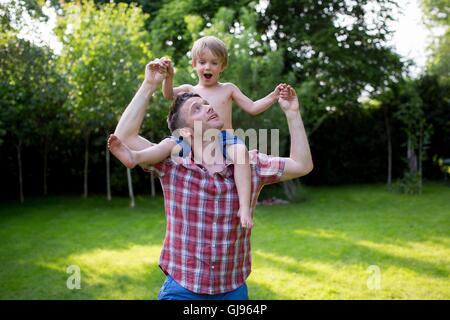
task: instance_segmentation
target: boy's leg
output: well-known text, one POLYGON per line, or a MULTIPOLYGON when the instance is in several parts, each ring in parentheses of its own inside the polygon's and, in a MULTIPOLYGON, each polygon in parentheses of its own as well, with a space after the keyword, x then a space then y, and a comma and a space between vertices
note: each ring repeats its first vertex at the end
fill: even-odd
POLYGON ((252 228, 253 224, 250 207, 251 187, 251 170, 249 160, 248 150, 246 148, 244 143, 236 136, 232 135, 225 131, 221 131, 221 140, 224 152, 224 157, 225 157, 234 164, 234 178, 239 198, 239 204, 240 206, 238 214, 241 219, 241 225, 245 228, 252 228))
POLYGON ((114 156, 120 160, 127 168, 134 168, 137 164, 136 159, 135 161, 134 151, 133 151, 126 146, 118 137, 112 134, 111 134, 108 140, 108 148, 114 156))
POLYGON ((132 169, 139 164, 144 164, 148 162, 152 158, 153 154, 150 147, 139 151, 132 150, 127 146, 123 143, 121 141, 118 137, 114 135, 110 135, 110 137, 108 140, 108 147, 111 152, 128 168, 132 169))

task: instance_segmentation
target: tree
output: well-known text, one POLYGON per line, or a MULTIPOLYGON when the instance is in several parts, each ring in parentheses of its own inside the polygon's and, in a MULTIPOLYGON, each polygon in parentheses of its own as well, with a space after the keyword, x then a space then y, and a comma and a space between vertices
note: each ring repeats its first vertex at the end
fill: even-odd
POLYGON ((389 0, 371 2, 366 0, 360 1, 346 1, 334 0, 314 1, 310 0, 298 1, 276 1, 269 1, 267 8, 261 8, 260 30, 267 35, 268 41, 279 47, 286 49, 284 57, 285 69, 293 71, 298 83, 312 82, 312 86, 317 96, 317 107, 325 112, 327 108, 336 108, 343 111, 350 108, 360 107, 358 100, 363 90, 370 86, 374 91, 384 88, 392 81, 401 77, 402 66, 399 56, 393 53, 390 48, 386 46, 386 39, 391 32, 388 27, 388 23, 393 19, 391 14, 395 7, 394 2, 389 0))
POLYGON ((422 165, 423 161, 426 157, 426 150, 429 144, 432 127, 428 121, 424 111, 424 105, 418 89, 418 80, 404 79, 396 85, 391 87, 382 95, 378 97, 385 104, 384 108, 387 110, 392 109, 396 111, 391 113, 394 118, 398 120, 405 138, 406 153, 405 160, 407 167, 402 178, 399 183, 400 191, 407 193, 421 193, 422 187, 422 165))
POLYGON ((427 62, 427 66, 429 73, 437 75, 441 82, 450 83, 450 7, 447 0, 422 0, 422 6, 427 24, 429 28, 442 28, 444 32, 435 38, 431 45, 431 49, 432 53, 427 62))
POLYGON ((0 76, 1 80, 0 99, 0 118, 5 130, 9 133, 9 138, 13 140, 16 147, 19 177, 19 193, 21 202, 24 202, 23 185, 22 148, 26 145, 43 143, 43 152, 44 164, 43 177, 44 193, 47 193, 47 165, 48 143, 58 126, 57 116, 61 111, 61 106, 64 99, 64 85, 55 68, 55 58, 50 48, 38 46, 9 34, 4 34, 0 39, 0 76))
POLYGON ((107 189, 107 197, 111 200, 109 172, 109 152, 106 148, 106 140, 125 105, 131 100, 131 96, 142 76, 145 65, 151 57, 147 34, 144 29, 144 22, 147 17, 136 5, 116 4, 105 4, 97 7, 94 3, 89 1, 82 3, 69 3, 62 6, 66 14, 59 19, 57 32, 64 45, 61 55, 61 64, 70 85, 69 98, 67 102, 67 107, 71 113, 71 119, 78 129, 78 133, 85 139, 84 198, 88 193, 88 169, 90 137, 94 134, 100 133, 104 136, 105 142, 107 189))

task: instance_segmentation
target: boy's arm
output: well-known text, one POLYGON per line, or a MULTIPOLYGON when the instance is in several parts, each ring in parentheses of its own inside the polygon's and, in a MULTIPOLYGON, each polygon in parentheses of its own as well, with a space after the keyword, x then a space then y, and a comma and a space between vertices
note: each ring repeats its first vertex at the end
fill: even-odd
POLYGON ((312 171, 313 167, 313 163, 308 141, 307 136, 300 113, 298 99, 293 88, 288 86, 280 92, 279 104, 286 116, 288 124, 290 136, 290 156, 286 158, 284 171, 280 181, 284 181, 300 177, 305 175, 312 171))
POLYGON ((163 58, 162 60, 167 72, 166 71, 166 76, 163 81, 163 97, 169 100, 173 100, 179 93, 184 92, 192 92, 192 86, 188 84, 184 84, 180 86, 174 88, 173 85, 173 80, 174 72, 172 64, 170 60, 166 58, 163 58))
POLYGON ((232 90, 232 98, 238 106, 240 106, 243 110, 252 115, 256 115, 266 110, 277 101, 279 93, 280 87, 282 85, 278 85, 273 92, 270 93, 265 97, 256 101, 253 101, 244 94, 241 91, 236 85, 230 83, 232 90))
POLYGON ((157 87, 162 81, 164 77, 163 67, 157 58, 146 65, 145 74, 145 79, 136 93, 134 97, 123 113, 116 127, 114 134, 124 143, 130 148, 134 150, 141 150, 151 146, 154 144, 139 135, 139 131, 146 112, 146 109, 149 103, 149 99, 155 91, 157 87))

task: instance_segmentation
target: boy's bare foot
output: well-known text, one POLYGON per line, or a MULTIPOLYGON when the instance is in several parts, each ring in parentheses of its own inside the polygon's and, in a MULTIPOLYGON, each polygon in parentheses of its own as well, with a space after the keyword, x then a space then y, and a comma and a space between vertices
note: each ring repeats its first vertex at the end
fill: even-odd
POLYGON ((118 137, 112 134, 111 134, 108 140, 108 148, 114 156, 120 160, 127 168, 133 168, 137 165, 136 164, 133 157, 132 151, 123 143, 121 141, 118 137))

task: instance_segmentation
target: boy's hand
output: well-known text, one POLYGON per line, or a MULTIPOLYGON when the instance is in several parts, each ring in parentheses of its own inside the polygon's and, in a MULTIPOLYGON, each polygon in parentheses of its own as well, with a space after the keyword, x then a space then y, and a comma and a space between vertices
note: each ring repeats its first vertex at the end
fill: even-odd
POLYGON ((299 104, 297 96, 295 90, 289 85, 283 84, 278 101, 281 107, 284 112, 295 111, 296 113, 299 109, 299 104))
POLYGON ((285 84, 278 84, 274 90, 271 94, 271 96, 274 102, 278 99, 279 99, 280 94, 281 90, 285 87, 285 84))
POLYGON ((146 65, 145 74, 145 81, 150 84, 153 85, 157 85, 163 81, 163 80, 166 76, 166 68, 163 62, 162 63, 160 59, 155 59, 146 65))
POLYGON ((241 225, 244 228, 251 229, 253 226, 253 221, 251 213, 251 210, 248 208, 239 208, 238 215, 240 217, 241 225))
POLYGON ((169 58, 164 57, 160 59, 165 67, 166 73, 166 77, 169 78, 173 78, 174 75, 174 71, 173 67, 172 62, 169 58))

